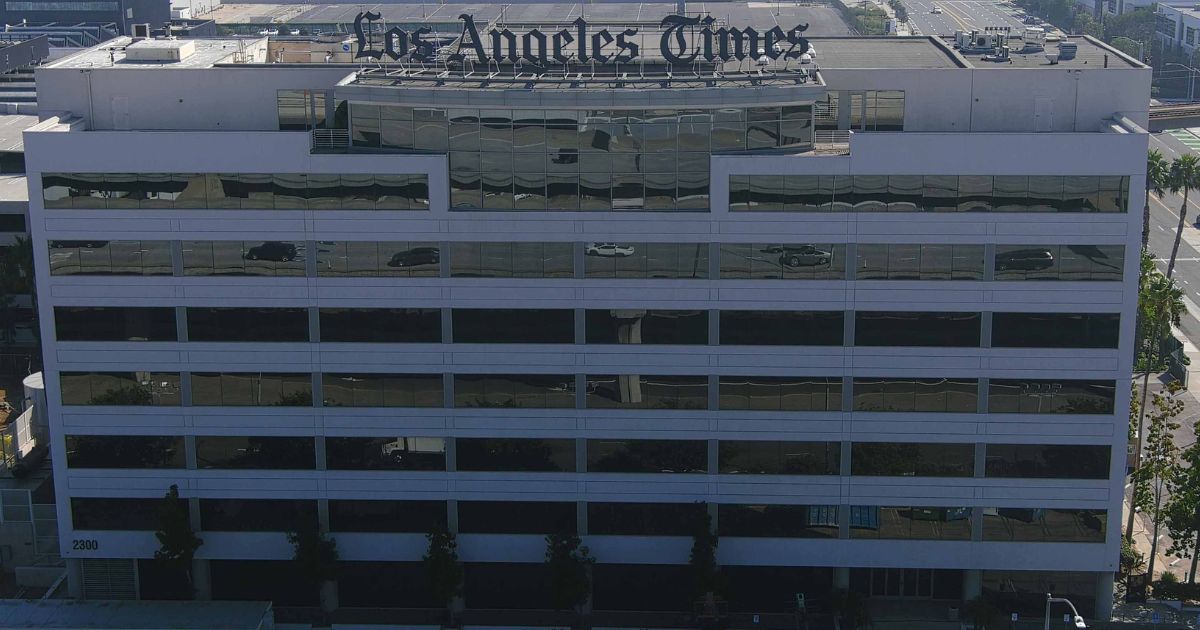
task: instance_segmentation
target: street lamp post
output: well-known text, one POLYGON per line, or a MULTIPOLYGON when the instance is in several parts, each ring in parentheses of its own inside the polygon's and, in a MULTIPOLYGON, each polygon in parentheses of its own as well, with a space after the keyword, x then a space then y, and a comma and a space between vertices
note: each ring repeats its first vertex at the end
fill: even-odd
POLYGON ((1168 62, 1163 65, 1164 71, 1167 66, 1178 66, 1187 70, 1188 72, 1188 84, 1187 97, 1190 103, 1193 99, 1195 78, 1196 78, 1197 69, 1177 62, 1168 62))
POLYGON ((1068 605, 1072 611, 1073 617, 1074 627, 1078 629, 1086 629, 1087 627, 1083 619, 1071 601, 1065 598, 1061 598, 1053 597, 1050 593, 1046 593, 1046 604, 1044 630, 1051 630, 1051 624, 1050 609, 1052 603, 1064 603, 1068 605))

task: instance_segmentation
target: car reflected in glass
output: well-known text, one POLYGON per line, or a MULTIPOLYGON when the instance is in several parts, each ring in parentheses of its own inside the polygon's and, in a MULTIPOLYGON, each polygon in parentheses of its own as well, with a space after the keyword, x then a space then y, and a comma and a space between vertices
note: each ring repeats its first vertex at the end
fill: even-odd
POLYGON ((265 242, 260 245, 252 247, 245 253, 244 258, 247 260, 260 260, 280 262, 289 262, 297 258, 298 252, 298 248, 293 243, 277 242, 265 242))
POLYGON ((429 264, 438 264, 440 261, 440 249, 431 247, 418 247, 395 253, 387 263, 388 267, 410 267, 429 264))

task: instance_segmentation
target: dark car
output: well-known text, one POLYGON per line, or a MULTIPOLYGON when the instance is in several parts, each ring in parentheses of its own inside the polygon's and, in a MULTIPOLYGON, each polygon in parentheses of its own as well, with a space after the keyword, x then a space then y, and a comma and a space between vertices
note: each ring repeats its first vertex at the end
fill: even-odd
POLYGON ((92 249, 104 247, 108 244, 108 241, 50 241, 48 245, 51 249, 72 248, 85 248, 92 249))
POLYGON ((996 255, 996 269, 999 271, 1014 270, 1035 271, 1049 269, 1054 265, 1054 255, 1047 249, 1022 249, 1003 253, 996 255))
POLYGON ((247 260, 260 260, 280 262, 289 262, 296 259, 298 252, 297 248, 293 243, 279 242, 265 242, 260 245, 254 246, 247 251, 243 257, 247 260))
POLYGON ((387 264, 390 267, 410 267, 414 266, 439 263, 440 259, 440 252, 438 248, 428 247, 419 247, 395 253, 387 264))
POLYGON ((833 256, 832 252, 820 249, 812 245, 770 245, 760 250, 764 253, 779 254, 779 261, 781 265, 789 267, 796 267, 817 266, 829 264, 833 256))

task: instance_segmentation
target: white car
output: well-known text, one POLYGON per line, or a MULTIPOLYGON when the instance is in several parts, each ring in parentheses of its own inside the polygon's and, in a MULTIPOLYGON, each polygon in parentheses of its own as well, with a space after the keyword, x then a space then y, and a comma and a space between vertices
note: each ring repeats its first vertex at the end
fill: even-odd
POLYGON ((939 6, 934 5, 930 12, 933 14, 942 14, 943 12, 942 8, 939 6))
POLYGON ((633 246, 614 243, 588 243, 585 248, 585 254, 590 256, 609 257, 626 257, 631 256, 636 252, 633 246))

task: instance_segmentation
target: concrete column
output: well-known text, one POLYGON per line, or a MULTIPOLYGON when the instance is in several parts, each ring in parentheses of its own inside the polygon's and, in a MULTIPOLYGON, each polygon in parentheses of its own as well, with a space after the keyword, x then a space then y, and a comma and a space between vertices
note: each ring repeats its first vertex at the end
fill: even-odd
POLYGON ((454 339, 453 337, 452 312, 450 308, 442 308, 440 311, 440 316, 442 331, 442 343, 453 343, 454 339))
POLYGON ((206 601, 212 599, 212 591, 210 565, 209 560, 197 559, 193 559, 192 564, 192 578, 194 591, 196 600, 206 601))
POLYGON ((169 242, 170 244, 170 253, 172 264, 172 275, 178 277, 184 275, 184 268, 182 250, 182 241, 173 240, 169 242))
POLYGON ((574 309, 574 343, 578 345, 586 344, 586 313, 585 309, 574 309))
POLYGON ((965 570, 963 573, 963 593, 962 597, 964 602, 971 601, 982 594, 982 570, 965 570))
POLYGON ((834 580, 833 587, 836 589, 848 590, 850 585, 850 569, 846 567, 834 567, 834 580))
POLYGON ((980 348, 992 348, 992 317, 993 313, 989 311, 981 312, 980 348))
POLYGON ((582 242, 577 242, 573 244, 573 262, 574 269, 573 277, 577 279, 581 279, 585 277, 586 256, 585 255, 585 244, 582 242))
MULTIPOLYGON (((707 409, 716 411, 720 408, 719 400, 720 388, 720 377, 717 375, 708 375, 707 409)), ((713 460, 710 458, 710 474, 716 471, 713 460)))
POLYGON ((317 251, 317 245, 316 241, 304 241, 305 253, 305 276, 311 278, 318 276, 317 251))
POLYGON ((845 279, 851 281, 856 280, 857 260, 857 243, 850 243, 846 245, 845 262, 846 274, 845 279))
POLYGON ((1101 621, 1110 621, 1112 616, 1113 608, 1114 584, 1114 574, 1110 572, 1102 572, 1096 574, 1097 578, 1096 591, 1096 607, 1094 619, 1101 621))
POLYGON ((855 343, 855 310, 844 310, 843 336, 844 334, 843 346, 848 347, 853 347, 855 343))
POLYGON ((68 587, 68 592, 71 598, 80 599, 84 599, 83 579, 81 563, 80 559, 74 558, 65 559, 67 573, 68 587))
POLYGON ((990 281, 995 279, 995 262, 996 244, 984 244, 984 277, 985 281, 990 281))
POLYGON ((709 257, 707 273, 709 279, 718 279, 720 275, 720 269, 721 243, 709 243, 708 253, 709 257))

